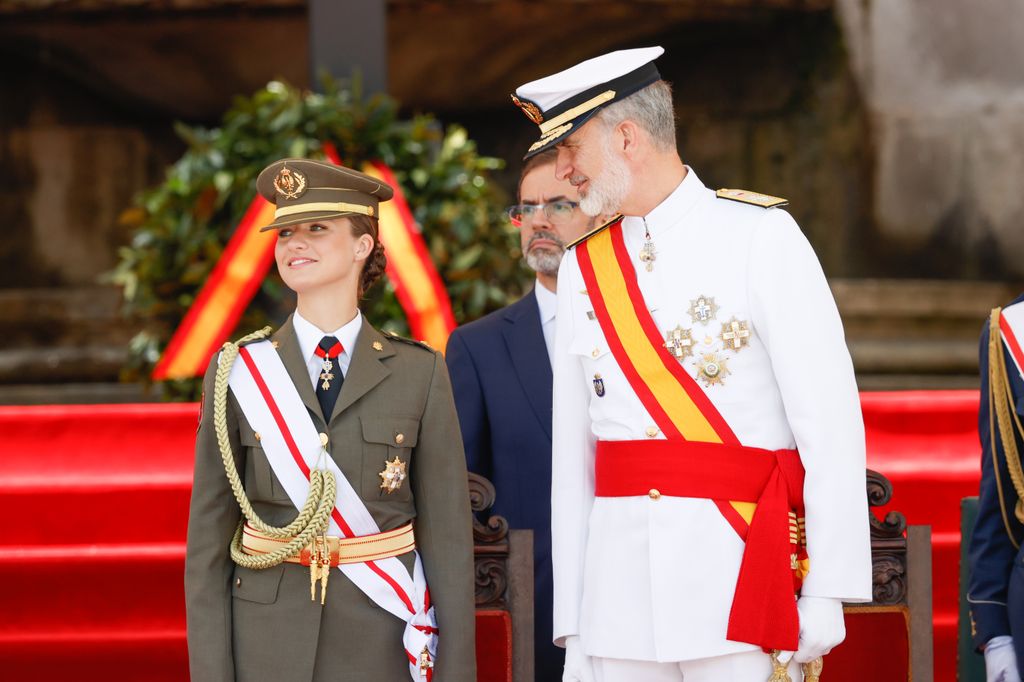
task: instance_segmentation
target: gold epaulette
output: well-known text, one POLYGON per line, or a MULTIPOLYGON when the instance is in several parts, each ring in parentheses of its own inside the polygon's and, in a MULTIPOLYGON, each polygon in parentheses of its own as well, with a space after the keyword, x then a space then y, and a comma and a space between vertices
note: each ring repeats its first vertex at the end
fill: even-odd
POLYGON ((597 234, 623 219, 624 215, 618 214, 607 222, 591 230, 580 237, 568 243, 565 248, 570 249, 585 241, 591 237, 597 234))
POLYGON ((388 338, 392 340, 401 342, 412 345, 418 346, 433 353, 435 350, 430 345, 425 342, 401 336, 391 331, 383 331, 382 333, 388 338))
POLYGON ((716 191, 716 196, 719 198, 762 207, 763 208, 774 208, 788 205, 788 199, 759 193, 746 190, 722 188, 716 191))

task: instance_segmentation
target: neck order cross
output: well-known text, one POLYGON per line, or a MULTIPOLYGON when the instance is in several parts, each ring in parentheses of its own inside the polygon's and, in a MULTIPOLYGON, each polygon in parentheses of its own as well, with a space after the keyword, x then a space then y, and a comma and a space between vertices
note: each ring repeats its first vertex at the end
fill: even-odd
POLYGON ((331 381, 334 380, 335 376, 332 371, 334 368, 333 360, 344 351, 343 346, 334 336, 325 336, 320 342, 314 352, 316 356, 322 359, 322 365, 319 379, 322 383, 323 390, 329 390, 331 381))

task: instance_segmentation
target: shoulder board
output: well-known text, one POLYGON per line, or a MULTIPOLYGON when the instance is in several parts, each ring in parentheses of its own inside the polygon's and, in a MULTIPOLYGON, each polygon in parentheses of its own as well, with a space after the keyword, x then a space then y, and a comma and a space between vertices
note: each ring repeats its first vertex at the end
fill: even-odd
POLYGON ((570 249, 585 241, 591 237, 597 234, 623 219, 624 215, 618 214, 607 222, 591 230, 580 237, 568 243, 565 248, 570 249))
POLYGON ((716 196, 719 198, 762 207, 763 208, 774 208, 788 205, 788 199, 759 193, 746 190, 722 188, 716 191, 716 196))
POLYGON ((401 336, 389 331, 384 331, 383 334, 391 340, 398 341, 403 343, 420 347, 434 353, 434 349, 430 345, 425 342, 401 336))

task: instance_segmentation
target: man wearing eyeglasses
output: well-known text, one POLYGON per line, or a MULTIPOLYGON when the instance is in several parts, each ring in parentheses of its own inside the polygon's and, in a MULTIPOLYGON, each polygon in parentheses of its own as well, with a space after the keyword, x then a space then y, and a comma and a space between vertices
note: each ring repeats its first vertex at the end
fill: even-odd
POLYGON ((455 330, 450 336, 446 353, 469 469, 493 481, 497 494, 494 512, 506 518, 512 528, 534 530, 535 615, 535 680, 560 680, 565 652, 552 644, 552 584, 550 514, 552 382, 551 354, 554 347, 557 275, 566 244, 583 235, 596 222, 578 210, 578 192, 568 181, 555 179, 555 153, 532 156, 523 167, 518 190, 519 203, 509 208, 509 219, 520 228, 522 253, 529 267, 537 273, 536 287, 519 301, 455 330))

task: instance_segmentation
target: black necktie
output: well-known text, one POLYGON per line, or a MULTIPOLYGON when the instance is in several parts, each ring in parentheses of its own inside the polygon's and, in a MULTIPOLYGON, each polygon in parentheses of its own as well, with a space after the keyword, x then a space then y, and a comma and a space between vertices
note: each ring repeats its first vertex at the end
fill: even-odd
POLYGON ((316 356, 320 358, 322 362, 321 370, 316 385, 316 394, 326 423, 330 422, 331 416, 344 379, 337 358, 344 349, 339 341, 334 336, 325 336, 320 342, 315 351, 316 356))

